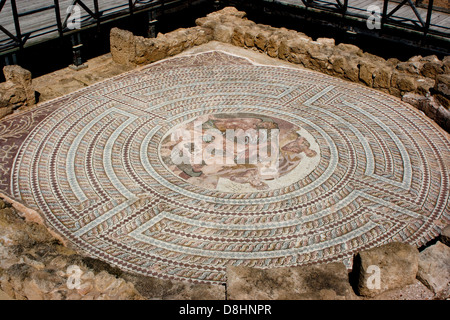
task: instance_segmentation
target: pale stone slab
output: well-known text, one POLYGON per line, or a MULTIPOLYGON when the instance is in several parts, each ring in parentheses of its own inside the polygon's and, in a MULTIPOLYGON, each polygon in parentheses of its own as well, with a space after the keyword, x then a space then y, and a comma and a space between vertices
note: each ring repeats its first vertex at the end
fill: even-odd
POLYGON ((356 298, 349 283, 347 270, 344 264, 340 263, 329 263, 331 264, 292 267, 268 269, 261 269, 246 267, 229 267, 227 270, 227 297, 231 300, 343 300, 356 298))
POLYGON ((418 268, 419 253, 416 247, 403 243, 394 242, 372 249, 359 252, 355 257, 352 274, 354 275, 356 282, 356 289, 359 295, 370 297, 374 297, 386 291, 403 287, 410 284, 414 283, 418 268))
POLYGON ((436 244, 431 246, 420 253, 419 258, 419 262, 418 279, 438 296, 442 298, 450 297, 450 248, 441 242, 437 242, 436 244))
POLYGON ((225 286, 218 284, 203 284, 161 279, 131 274, 124 274, 123 278, 133 283, 135 287, 140 293, 141 295, 150 300, 225 300, 225 286))

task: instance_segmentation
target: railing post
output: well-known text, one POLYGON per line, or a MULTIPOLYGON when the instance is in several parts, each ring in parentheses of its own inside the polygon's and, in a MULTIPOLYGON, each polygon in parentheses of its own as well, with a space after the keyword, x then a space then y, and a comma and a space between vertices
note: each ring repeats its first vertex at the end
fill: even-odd
POLYGON ((87 68, 87 65, 83 63, 81 52, 83 45, 81 42, 81 37, 80 33, 76 33, 71 35, 72 48, 73 56, 73 64, 68 67, 70 68, 77 71, 82 69, 87 68))
POLYGON ((63 27, 61 19, 60 11, 59 0, 54 0, 55 10, 56 20, 59 36, 62 37, 63 35, 63 27))
POLYGON ((5 66, 10 65, 16 65, 18 64, 17 57, 16 53, 14 51, 13 53, 5 55, 4 58, 5 66))
POLYGON ((219 0, 215 0, 214 3, 213 7, 215 11, 216 11, 220 10, 221 6, 221 1, 219 0))
POLYGON ((101 30, 100 29, 101 22, 100 20, 100 16, 98 0, 94 0, 94 9, 95 17, 97 24, 97 31, 101 30))
POLYGON ((429 0, 429 4, 428 7, 426 20, 424 28, 424 37, 426 36, 429 30, 430 25, 431 21, 431 17, 433 8, 433 4, 434 0, 429 0))
POLYGON ((129 0, 129 8, 130 16, 134 15, 133 14, 134 8, 133 0, 129 0))
POLYGON ((386 22, 387 16, 388 4, 389 0, 384 0, 382 16, 381 23, 380 33, 381 31, 382 30, 383 30, 385 22, 386 22))
POLYGON ((148 38, 155 38, 157 34, 157 25, 158 21, 159 20, 155 19, 155 12, 152 10, 151 9, 148 13, 148 38))
POLYGON ((17 9, 16 0, 11 0, 11 5, 13 16, 16 33, 16 36, 19 41, 19 45, 22 50, 23 47, 22 37, 17 9))

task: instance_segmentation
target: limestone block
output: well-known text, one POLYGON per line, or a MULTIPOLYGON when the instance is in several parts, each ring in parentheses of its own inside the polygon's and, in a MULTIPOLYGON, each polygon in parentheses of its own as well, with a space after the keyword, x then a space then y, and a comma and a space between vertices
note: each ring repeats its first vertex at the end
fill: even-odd
MULTIPOLYGON (((169 56, 168 49, 169 51, 169 41, 166 37, 162 36, 159 37, 154 39, 145 39, 144 43, 146 46, 145 50, 146 63, 150 63, 161 60, 169 56)), ((177 47, 173 48, 173 52, 176 52, 177 48, 175 48, 177 47)))
POLYGON ((366 84, 367 86, 372 87, 373 85, 374 80, 375 76, 374 74, 377 69, 378 71, 378 66, 373 63, 372 62, 365 59, 364 59, 360 61, 359 76, 360 81, 366 84))
POLYGON ((161 279, 132 274, 127 274, 123 276, 124 280, 134 284, 135 288, 145 297, 149 299, 178 300, 225 300, 225 286, 213 284, 198 284, 173 280, 161 279))
POLYGON ((450 74, 441 74, 436 77, 436 80, 434 88, 437 98, 445 108, 449 109, 450 107, 450 74))
POLYGON ((258 34, 258 30, 254 28, 250 29, 247 29, 244 34, 244 42, 246 47, 250 48, 255 46, 255 41, 258 34))
POLYGON ((42 291, 39 288, 34 281, 28 279, 24 281, 23 286, 23 292, 25 297, 29 300, 42 300, 44 299, 44 295, 42 291))
POLYGON ((361 56, 363 53, 363 51, 358 47, 354 45, 350 44, 341 43, 337 45, 337 47, 338 49, 347 54, 349 54, 361 56))
POLYGON ((344 65, 343 63, 342 69, 344 72, 344 77, 354 82, 358 82, 359 78, 359 59, 354 56, 347 56, 344 60, 344 65))
POLYGON ((335 39, 329 38, 319 38, 315 41, 326 46, 333 47, 335 46, 335 39))
POLYGON ((187 33, 186 34, 185 29, 178 29, 176 30, 166 34, 164 38, 158 39, 160 42, 164 40, 166 44, 167 50, 167 56, 173 56, 178 54, 182 52, 186 49, 192 46, 192 44, 189 44, 187 33))
POLYGON ((406 102, 412 105, 418 109, 424 112, 428 117, 432 119, 443 128, 448 131, 450 128, 450 110, 444 108, 434 96, 425 96, 417 94, 411 93, 407 93, 402 97, 402 101, 406 102))
POLYGON ((282 39, 281 37, 277 35, 272 35, 274 36, 270 37, 267 43, 266 51, 269 56, 274 58, 277 57, 278 57, 278 51, 281 44, 282 39))
POLYGON ((155 41, 154 39, 148 39, 139 36, 134 38, 135 50, 135 56, 133 61, 133 64, 137 64, 138 65, 148 63, 149 59, 148 54, 148 48, 152 47, 155 41))
POLYGON ((4 66, 3 71, 6 81, 10 81, 16 84, 19 84, 23 86, 23 87, 27 87, 32 85, 32 76, 31 72, 17 65, 4 66))
POLYGON ((390 64, 385 59, 379 56, 377 56, 367 52, 364 52, 362 56, 363 58, 368 60, 375 64, 381 65, 390 64))
POLYGON ((292 63, 299 64, 304 65, 302 66, 308 67, 309 65, 309 56, 305 54, 303 54, 291 53, 288 58, 288 61, 292 63))
POLYGON ((438 241, 436 244, 429 247, 420 253, 419 258, 419 267, 417 276, 419 280, 439 297, 444 299, 450 297, 450 247, 438 241))
POLYGON ((226 25, 217 25, 214 29, 214 39, 221 42, 227 43, 231 43, 232 38, 234 33, 234 29, 232 26, 226 25))
POLYGON ((435 86, 435 80, 430 78, 419 78, 417 79, 416 80, 416 92, 424 96, 429 94, 431 89, 435 86))
POLYGON ((198 26, 202 27, 206 27, 204 26, 207 25, 208 22, 212 20, 208 17, 200 17, 195 20, 195 24, 198 26))
POLYGON ((278 50, 278 58, 284 60, 288 60, 291 52, 290 53, 290 49, 287 43, 289 41, 285 39, 282 39, 280 42, 278 50))
POLYGON ((206 16, 209 17, 214 17, 227 16, 231 16, 242 19, 242 18, 246 17, 246 12, 237 10, 235 7, 233 7, 229 6, 217 11, 211 13, 206 16))
POLYGON ((110 47, 113 61, 120 64, 127 65, 132 65, 134 60, 136 59, 136 53, 134 37, 133 33, 128 31, 117 28, 112 28, 110 34, 110 47))
POLYGON ((418 62, 423 60, 423 57, 420 55, 416 55, 418 56, 414 56, 408 59, 408 62, 418 62))
POLYGON ((1 290, 0 291, 0 301, 9 300, 13 300, 7 293, 1 290))
POLYGON ((292 53, 301 54, 305 54, 309 51, 307 49, 312 41, 309 40, 304 38, 298 38, 296 39, 288 40, 287 45, 292 53))
POLYGON ((388 89, 390 85, 391 81, 391 78, 393 70, 391 66, 387 63, 383 65, 379 65, 377 69, 373 72, 374 77, 373 84, 373 88, 382 89, 388 89))
POLYGON ((11 82, 18 86, 22 88, 25 95, 25 103, 30 106, 36 103, 35 96, 35 91, 32 84, 32 76, 31 72, 17 65, 11 65, 3 67, 3 71, 6 81, 7 82, 11 82))
POLYGON ((201 28, 190 28, 190 30, 195 30, 194 33, 195 34, 194 39, 194 46, 196 46, 201 45, 213 40, 213 34, 212 30, 205 29, 201 28))
POLYGON ((239 47, 244 47, 245 45, 245 32, 246 32, 245 28, 241 27, 242 26, 237 26, 234 30, 231 41, 231 45, 232 44, 239 47))
POLYGON ((389 58, 387 61, 387 63, 393 67, 395 67, 400 63, 402 62, 396 58, 389 58))
POLYGON ((256 36, 255 41, 255 47, 259 49, 260 51, 265 52, 267 44, 272 34, 269 31, 265 30, 259 30, 259 31, 256 36))
POLYGON ((329 59, 330 65, 331 63, 332 68, 336 75, 343 75, 344 73, 344 72, 343 68, 345 63, 345 59, 342 55, 338 54, 332 54, 329 59))
POLYGON ((373 297, 386 291, 403 287, 414 282, 418 269, 419 253, 416 247, 403 243, 394 242, 372 249, 359 252, 354 258, 352 275, 355 277, 357 291, 361 296, 373 297), (379 277, 377 281, 376 277, 378 273, 379 277))
POLYGON ((26 95, 21 85, 15 84, 10 81, 8 81, 0 84, 0 119, 7 115, 11 114, 16 107, 20 107, 21 105, 25 104, 26 100, 26 95))
POLYGON ((436 55, 431 55, 424 57, 420 59, 420 61, 425 62, 431 62, 438 63, 442 65, 442 63, 436 55))
POLYGON ((398 63, 396 67, 397 69, 398 70, 402 72, 407 73, 414 75, 420 75, 420 72, 424 63, 420 61, 408 61, 406 62, 402 62, 398 63))
POLYGON ((391 79, 391 87, 398 89, 401 92, 414 92, 416 89, 416 78, 413 76, 409 74, 405 73, 394 72, 391 79))
POLYGON ((20 105, 25 103, 27 99, 26 93, 22 85, 15 83, 11 81, 6 81, 0 85, 0 93, 1 97, 0 98, 2 102, 0 102, 0 107, 9 105, 15 107, 16 105, 20 105))
POLYGON ((429 78, 434 79, 440 74, 444 73, 443 66, 442 62, 438 61, 440 62, 428 62, 424 63, 420 71, 420 74, 424 76, 429 78))
MULTIPOLYGON (((213 40, 213 29, 199 26, 188 28, 185 29, 181 28, 163 35, 159 33, 157 39, 160 41, 156 44, 160 47, 165 47, 170 45, 174 45, 180 47, 184 50, 193 46, 197 46, 208 42, 213 40), (164 45, 163 42, 168 42, 164 45)), ((179 49, 177 48, 175 51, 179 49)))
POLYGON ((442 61, 443 63, 443 70, 445 74, 449 74, 450 72, 450 56, 445 56, 447 57, 444 57, 442 61))
POLYGON ((322 300, 329 299, 337 300, 354 299, 356 298, 349 283, 347 270, 343 263, 329 263, 331 264, 265 269, 260 269, 240 266, 236 267, 232 266, 227 268, 227 295, 229 300, 301 300, 318 299, 322 300))

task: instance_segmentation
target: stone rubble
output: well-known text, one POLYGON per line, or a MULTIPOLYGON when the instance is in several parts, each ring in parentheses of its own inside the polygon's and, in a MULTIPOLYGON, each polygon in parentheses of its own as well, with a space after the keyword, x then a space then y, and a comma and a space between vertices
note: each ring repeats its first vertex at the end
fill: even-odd
POLYGON ((17 65, 12 65, 3 67, 3 71, 6 81, 0 84, 0 118, 1 118, 13 112, 13 110, 25 105, 30 106, 36 104, 35 91, 32 84, 32 76, 31 72, 17 65))
POLYGON ((435 95, 434 96, 428 95, 425 96, 414 93, 407 93, 402 97, 402 101, 406 102, 423 112, 430 118, 435 120, 437 124, 449 131, 450 127, 450 109, 447 109, 440 104, 435 95))
POLYGON ((228 267, 227 272, 227 298, 230 300, 354 300, 358 299, 349 283, 348 274, 347 269, 343 263, 330 263, 322 265, 315 265, 269 269, 260 269, 245 267, 228 267))
POLYGON ((86 264, 89 260, 81 256, 75 251, 61 244, 47 229, 44 225, 34 222, 27 222, 19 216, 14 208, 0 200, 0 290, 10 298, 18 300, 49 300, 74 299, 78 300, 99 299, 124 299, 128 300, 143 299, 131 283, 123 280, 105 271, 95 272, 86 264), (69 270, 71 265, 79 272, 80 285, 71 286, 72 282, 76 281, 77 274, 69 270))
POLYGON ((450 297, 450 247, 438 241, 436 244, 429 247, 420 253, 419 259, 418 272, 417 276, 420 281, 436 294, 437 297, 444 298, 450 297))

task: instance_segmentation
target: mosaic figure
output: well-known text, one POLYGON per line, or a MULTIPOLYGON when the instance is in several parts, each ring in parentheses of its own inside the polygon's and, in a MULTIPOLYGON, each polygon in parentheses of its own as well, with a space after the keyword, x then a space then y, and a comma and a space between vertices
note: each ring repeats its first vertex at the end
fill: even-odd
POLYGON ((303 154, 308 157, 315 157, 318 153, 310 148, 310 143, 296 132, 299 128, 290 123, 274 118, 251 114, 241 114, 217 114, 201 117, 178 128, 167 136, 161 145, 164 163, 173 170, 176 175, 195 185, 216 189, 220 179, 226 179, 239 184, 247 184, 257 190, 264 190, 270 188, 265 181, 276 179, 287 174, 300 164, 303 154), (212 150, 220 157, 219 161, 208 163, 203 156, 204 150, 212 150), (174 149, 184 161, 175 164, 172 157, 174 149), (208 132, 218 132, 219 134, 212 135, 208 132))

